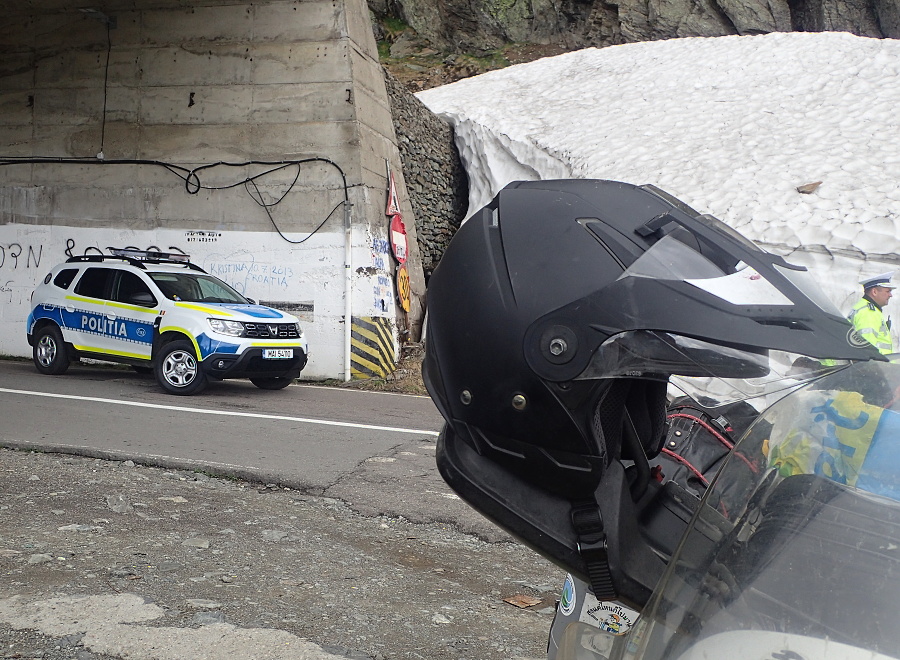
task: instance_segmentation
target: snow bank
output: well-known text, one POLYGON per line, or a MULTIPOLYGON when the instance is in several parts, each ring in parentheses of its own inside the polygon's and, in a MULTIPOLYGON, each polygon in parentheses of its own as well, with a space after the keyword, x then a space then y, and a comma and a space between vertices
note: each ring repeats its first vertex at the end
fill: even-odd
POLYGON ((499 70, 419 93, 417 98, 453 124, 470 180, 470 214, 485 204, 507 183, 516 179, 599 178, 657 185, 702 212, 710 212, 770 250, 815 270, 829 296, 845 311, 860 296, 859 278, 899 267, 900 261, 900 48, 900 41, 863 38, 844 33, 777 33, 760 36, 679 39, 583 50, 499 70), (821 181, 812 193, 803 194, 796 188, 821 181))

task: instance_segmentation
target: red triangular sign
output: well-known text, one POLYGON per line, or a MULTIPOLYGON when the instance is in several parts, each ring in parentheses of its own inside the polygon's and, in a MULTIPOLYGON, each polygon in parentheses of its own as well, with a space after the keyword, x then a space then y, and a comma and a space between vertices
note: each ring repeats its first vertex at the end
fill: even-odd
POLYGON ((399 204, 393 172, 389 172, 389 180, 388 201, 385 215, 390 216, 400 214, 399 204))

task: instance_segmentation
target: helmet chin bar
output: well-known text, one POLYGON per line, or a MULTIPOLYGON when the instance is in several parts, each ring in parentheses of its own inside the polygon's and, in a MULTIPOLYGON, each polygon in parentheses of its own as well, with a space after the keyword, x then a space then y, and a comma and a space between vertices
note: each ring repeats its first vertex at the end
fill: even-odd
POLYGON ((639 497, 634 498, 631 471, 620 458, 610 460, 594 490, 577 499, 536 486, 535 481, 511 466, 510 462, 493 460, 465 426, 461 425, 469 437, 462 437, 447 423, 437 442, 437 466, 442 477, 460 497, 493 522, 529 547, 569 572, 590 583, 599 597, 618 600, 638 609, 643 608, 700 501, 695 496, 673 482, 663 485, 650 480, 639 497))

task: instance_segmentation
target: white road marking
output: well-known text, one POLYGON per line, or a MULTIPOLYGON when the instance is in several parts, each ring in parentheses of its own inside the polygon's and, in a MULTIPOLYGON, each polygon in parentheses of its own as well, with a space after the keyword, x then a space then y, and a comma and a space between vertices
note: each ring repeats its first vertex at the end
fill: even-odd
POLYGON ((40 392, 4 388, 0 388, 0 392, 24 395, 97 402, 111 404, 204 414, 256 418, 289 421, 330 426, 348 427, 360 429, 424 435, 438 436, 440 432, 428 430, 413 429, 372 425, 279 415, 205 409, 128 401, 103 398, 40 392))

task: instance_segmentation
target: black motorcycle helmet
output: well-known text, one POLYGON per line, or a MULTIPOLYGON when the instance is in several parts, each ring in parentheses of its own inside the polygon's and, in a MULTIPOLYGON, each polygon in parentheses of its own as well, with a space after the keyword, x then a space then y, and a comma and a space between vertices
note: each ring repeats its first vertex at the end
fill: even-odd
POLYGON ((438 466, 447 482, 471 505, 552 560, 579 576, 590 577, 586 537, 578 512, 597 508, 615 587, 608 593, 638 605, 650 591, 642 577, 635 582, 616 567, 632 561, 656 563, 634 546, 644 544, 658 557, 660 544, 648 539, 645 521, 634 520, 648 494, 640 467, 659 452, 664 435, 667 380, 673 374, 694 377, 759 377, 768 373, 767 352, 773 349, 816 358, 881 359, 816 288, 807 271, 766 252, 711 216, 700 214, 657 188, 602 180, 561 180, 511 183, 460 228, 429 281, 424 381, 447 424, 438 445, 438 466), (607 538, 613 518, 622 538, 621 559, 607 538))

